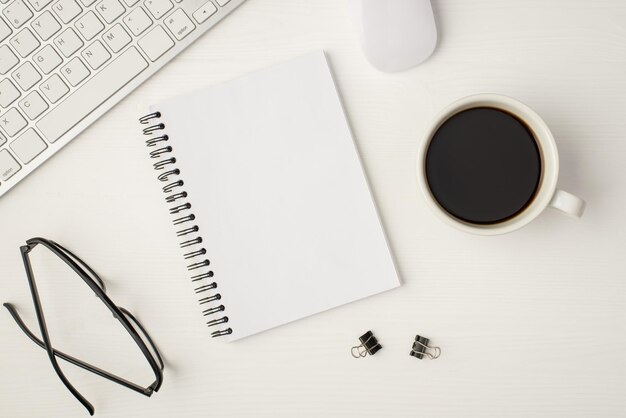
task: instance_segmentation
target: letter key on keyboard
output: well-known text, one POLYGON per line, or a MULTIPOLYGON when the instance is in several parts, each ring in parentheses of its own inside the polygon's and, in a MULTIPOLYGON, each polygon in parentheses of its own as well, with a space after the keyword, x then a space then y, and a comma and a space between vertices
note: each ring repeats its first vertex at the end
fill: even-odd
POLYGON ((120 16, 126 11, 123 5, 117 0, 103 0, 97 4, 95 8, 103 19, 108 23, 112 23, 120 16))
POLYGON ((40 85, 40 89, 43 93, 48 99, 51 103, 55 103, 60 100, 63 96, 69 92, 69 88, 67 86, 62 80, 58 74, 54 74, 40 85))
POLYGON ((33 120, 43 113, 44 111, 48 109, 48 105, 46 102, 37 91, 33 91, 23 99, 19 101, 19 106, 27 116, 29 119, 33 120))
POLYGON ((33 86, 43 78, 35 68, 31 62, 27 61, 17 68, 12 74, 13 79, 18 83, 21 88, 25 91, 29 90, 33 86))
POLYGON ((81 54, 85 60, 90 66, 94 70, 102 66, 111 56, 110 54, 102 44, 99 40, 98 40, 85 49, 81 54))
POLYGON ((88 41, 92 39, 105 28, 101 22, 93 12, 94 11, 89 11, 79 19, 76 22, 76 26, 86 40, 88 41))
POLYGON ((81 13, 82 9, 75 0, 60 0, 53 4, 52 9, 62 22, 66 24, 70 22, 77 16, 81 13))
POLYGON ((47 45, 43 48, 33 56, 33 60, 38 66, 44 74, 48 74, 52 71, 62 63, 62 59, 52 46, 47 45))
POLYGON ((50 38, 61 29, 61 26, 56 19, 48 10, 43 13, 30 24, 33 28, 41 38, 42 40, 46 41, 50 38))
POLYGON ((26 57, 38 47, 39 47, 40 43, 30 30, 29 28, 24 28, 12 38, 11 37, 10 43, 19 54, 24 58, 26 57))
POLYGON ((62 66, 61 72, 71 85, 75 87, 87 77, 89 76, 90 72, 87 68, 78 57, 75 57, 67 63, 63 68, 62 66))
POLYGON ((108 31, 103 35, 103 38, 113 52, 116 53, 118 52, 129 43, 131 42, 131 38, 123 27, 119 23, 116 24, 108 31))
POLYGON ((54 40, 54 44, 61 52, 65 57, 69 57, 75 52, 83 46, 83 42, 80 38, 72 28, 68 28, 58 36, 54 40))
POLYGON ((15 108, 12 108, 0 116, 0 125, 9 136, 12 137, 25 127, 27 125, 27 121, 23 117, 15 108))

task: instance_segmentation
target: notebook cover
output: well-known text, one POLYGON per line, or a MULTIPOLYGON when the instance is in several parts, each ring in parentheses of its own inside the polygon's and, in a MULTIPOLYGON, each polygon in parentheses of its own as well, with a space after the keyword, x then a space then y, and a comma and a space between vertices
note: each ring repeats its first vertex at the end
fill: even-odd
POLYGON ((155 105, 151 109, 160 112, 194 213, 218 288, 232 334, 228 339, 235 340, 341 305, 397 287, 400 283, 378 214, 324 54, 320 51, 230 81, 155 105))

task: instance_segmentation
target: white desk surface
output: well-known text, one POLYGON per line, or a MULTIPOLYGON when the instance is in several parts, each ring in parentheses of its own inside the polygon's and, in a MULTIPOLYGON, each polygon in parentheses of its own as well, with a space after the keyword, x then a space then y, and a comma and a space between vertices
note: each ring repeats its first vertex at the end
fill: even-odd
MULTIPOLYGON (((64 368, 77 388, 94 403, 98 417, 344 417, 623 416, 626 412, 626 228, 623 216, 626 196, 626 3, 616 0, 574 1, 434 0, 441 40, 433 57, 423 66, 395 75, 379 73, 365 62, 342 0, 251 0, 197 42, 0 201, 0 300, 14 302, 29 324, 37 327, 18 247, 34 235, 52 238, 75 250, 105 278, 111 298, 136 314, 153 335, 167 360, 162 390, 149 399, 69 366, 64 368), (327 312, 229 345, 210 339, 201 319, 136 121, 148 104, 202 85, 210 85, 321 47, 327 51, 405 284, 397 290, 327 312), (461 96, 483 92, 505 93, 524 101, 539 112, 553 129, 561 152, 561 186, 587 199, 588 211, 580 222, 550 211, 521 231, 503 237, 483 238, 460 233, 435 220, 416 190, 414 159, 419 139, 436 111, 461 96), (385 348, 374 357, 354 360, 348 352, 359 335, 372 328, 385 348), (407 355, 416 332, 428 337, 444 351, 438 361, 420 361, 407 355)), ((3 309, 0 315, 0 417, 84 417, 88 414, 59 382, 43 350, 30 343, 3 309)), ((125 375, 145 366, 125 350, 128 344, 108 316, 103 326, 87 312, 96 300, 83 298, 73 277, 66 291, 42 277, 40 282, 53 338, 61 347, 102 362, 125 375)))

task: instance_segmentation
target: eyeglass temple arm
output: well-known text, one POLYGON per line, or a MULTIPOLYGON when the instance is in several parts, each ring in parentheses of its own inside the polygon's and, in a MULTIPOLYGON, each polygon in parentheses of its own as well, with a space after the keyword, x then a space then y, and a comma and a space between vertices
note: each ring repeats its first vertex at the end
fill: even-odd
MULTIPOLYGON (((61 253, 65 252, 67 254, 72 258, 76 260, 80 263, 81 267, 88 271, 102 290, 106 293, 106 287, 104 282, 96 272, 86 263, 80 258, 68 249, 57 243, 53 241, 50 241, 47 246, 48 249, 52 251, 59 256, 62 255, 58 253, 59 249, 61 253)), ((76 273, 80 275, 80 273, 73 264, 68 264, 76 273)))
MULTIPOLYGON (((68 362, 100 376, 108 379, 147 396, 151 395, 152 391, 124 379, 74 357, 53 348, 52 350, 54 355, 68 362)), ((4 303, 3 306, 7 309, 22 331, 35 343, 40 347, 45 349, 45 343, 36 337, 23 322, 13 305, 9 303, 4 303)))
MULTIPOLYGON (((129 311, 122 307, 117 308, 132 322, 130 326, 134 328, 133 324, 135 324, 146 338, 147 342, 150 344, 158 362, 158 368, 152 367, 157 379, 155 381, 150 387, 155 391, 158 391, 162 385, 163 379, 164 362, 163 361, 159 351, 156 346, 156 345, 150 336, 140 322, 129 311)), ((153 361, 152 356, 148 353, 144 353, 145 357, 152 365, 153 361)), ((134 334, 138 334, 136 330, 134 334)))
POLYGON ((33 247, 29 245, 20 247, 33 302, 42 337, 43 339, 42 344, 46 351, 54 369, 58 376, 66 387, 72 394, 87 410, 93 416, 95 412, 93 405, 77 391, 65 376, 60 367, 57 361, 52 347, 43 312, 40 300, 29 259, 28 254, 33 247))

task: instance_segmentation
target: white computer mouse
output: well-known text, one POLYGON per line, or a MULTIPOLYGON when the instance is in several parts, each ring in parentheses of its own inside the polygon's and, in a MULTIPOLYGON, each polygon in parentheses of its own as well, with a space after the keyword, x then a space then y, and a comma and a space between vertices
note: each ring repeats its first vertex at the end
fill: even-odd
POLYGON ((365 56, 374 67, 384 72, 396 72, 408 69, 425 61, 433 52, 437 43, 437 29, 430 0, 349 0, 351 11, 361 37, 361 41, 365 56))

